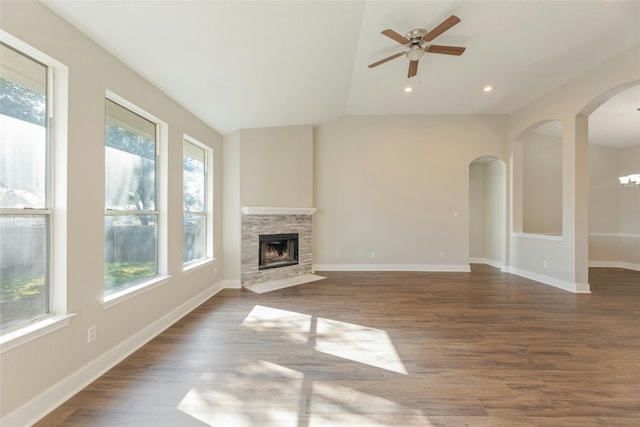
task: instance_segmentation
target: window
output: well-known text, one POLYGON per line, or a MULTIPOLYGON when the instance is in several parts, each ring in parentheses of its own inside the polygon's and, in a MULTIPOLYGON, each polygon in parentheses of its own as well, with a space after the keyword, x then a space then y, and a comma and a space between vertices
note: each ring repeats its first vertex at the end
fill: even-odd
POLYGON ((159 133, 159 124, 148 115, 138 110, 134 112, 129 108, 108 98, 106 103, 105 154, 105 217, 104 221, 105 237, 104 286, 105 296, 147 281, 159 274, 158 240, 159 220, 158 202, 157 165, 159 133))
POLYGON ((66 315, 66 270, 64 265, 66 250, 66 224, 64 203, 66 187, 66 94, 68 70, 65 66, 8 34, 0 30, 0 332, 3 352, 42 333, 37 325, 45 324, 49 331, 68 323, 71 317, 66 315), (38 322, 48 318, 49 322, 38 322), (54 260, 54 250, 58 254, 54 260))
POLYGON ((185 137, 183 144, 183 262, 185 266, 204 260, 211 257, 210 219, 209 175, 208 160, 211 150, 191 138, 185 137))

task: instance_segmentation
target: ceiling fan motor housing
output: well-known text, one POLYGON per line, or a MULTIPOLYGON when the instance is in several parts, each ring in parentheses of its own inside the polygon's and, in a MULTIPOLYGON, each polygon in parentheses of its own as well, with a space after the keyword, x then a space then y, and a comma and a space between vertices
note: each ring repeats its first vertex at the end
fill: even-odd
POLYGON ((405 35, 405 38, 411 41, 411 45, 421 44, 423 40, 423 39, 428 33, 428 31, 424 29, 414 29, 410 31, 405 35))
POLYGON ((427 35, 427 31, 423 29, 413 29, 406 34, 405 38, 410 40, 409 48, 404 54, 412 61, 416 61, 420 59, 424 54, 426 50, 423 42, 423 38, 427 35))

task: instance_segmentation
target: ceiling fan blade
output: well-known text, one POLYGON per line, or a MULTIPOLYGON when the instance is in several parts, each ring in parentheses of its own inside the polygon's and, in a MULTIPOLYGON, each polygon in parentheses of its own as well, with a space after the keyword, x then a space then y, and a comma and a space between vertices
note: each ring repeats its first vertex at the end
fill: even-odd
POLYGON ((405 52, 401 52, 396 54, 395 54, 383 59, 368 65, 369 68, 372 68, 377 66, 394 59, 403 55, 404 53, 405 52))
POLYGON ((398 33, 391 29, 387 29, 383 31, 380 33, 392 39, 401 44, 406 45, 412 43, 407 39, 398 33))
POLYGON ((410 63, 408 73, 408 78, 414 77, 417 73, 418 67, 418 61, 416 60, 414 61, 410 61, 410 63))
POLYGON ((455 55, 459 56, 465 51, 465 47, 446 46, 436 45, 430 45, 427 50, 427 52, 434 53, 451 55, 455 55))
POLYGON ((425 41, 430 41, 434 39, 455 25, 460 22, 460 18, 454 15, 452 15, 446 19, 440 24, 428 33, 423 39, 425 41))

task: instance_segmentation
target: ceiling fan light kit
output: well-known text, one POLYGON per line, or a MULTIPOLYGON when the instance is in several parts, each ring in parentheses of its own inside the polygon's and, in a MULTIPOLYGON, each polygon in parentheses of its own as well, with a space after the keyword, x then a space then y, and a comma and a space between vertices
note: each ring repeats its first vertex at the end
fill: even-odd
POLYGON ((408 73, 408 78, 414 77, 417 73, 418 67, 418 62, 425 53, 432 53, 453 55, 457 56, 462 55, 466 48, 453 46, 434 45, 429 43, 434 39, 461 21, 457 16, 452 15, 430 31, 423 29, 413 29, 403 36, 391 29, 386 29, 380 33, 405 46, 405 50, 373 63, 368 66, 370 69, 399 57, 404 54, 410 61, 408 73))

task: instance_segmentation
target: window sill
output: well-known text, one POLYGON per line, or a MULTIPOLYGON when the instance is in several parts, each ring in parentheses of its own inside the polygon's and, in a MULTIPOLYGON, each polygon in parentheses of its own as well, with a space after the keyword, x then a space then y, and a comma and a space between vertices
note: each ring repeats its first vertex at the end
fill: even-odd
POLYGON ((32 324, 0 336, 0 354, 13 349, 33 340, 39 338, 64 327, 70 324, 71 318, 75 316, 75 312, 70 314, 56 315, 52 315, 45 318, 32 324))
POLYGON ((158 276, 134 286, 130 287, 118 292, 105 296, 102 304, 104 309, 111 307, 132 298, 169 282, 170 276, 158 276))
POLYGON ((183 274, 188 274, 194 271, 196 271, 205 267, 215 264, 216 259, 214 258, 205 258, 207 259, 200 260, 193 262, 188 263, 183 265, 183 274))

